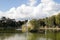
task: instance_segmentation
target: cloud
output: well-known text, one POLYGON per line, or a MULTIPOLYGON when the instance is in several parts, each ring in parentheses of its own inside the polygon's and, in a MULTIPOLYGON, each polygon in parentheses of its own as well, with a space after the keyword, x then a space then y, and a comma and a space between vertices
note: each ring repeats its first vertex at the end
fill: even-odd
POLYGON ((16 8, 14 7, 7 11, 6 12, 0 11, 0 17, 5 16, 6 17, 13 18, 19 20, 17 19, 21 20, 30 19, 34 19, 35 18, 36 19, 48 17, 52 15, 56 15, 59 11, 60 13, 60 4, 57 3, 53 0, 41 0, 41 1, 37 6, 33 6, 37 3, 37 0, 29 0, 30 2, 28 7, 26 4, 22 4, 22 5, 16 8))
POLYGON ((34 6, 35 5, 37 1, 35 0, 28 0, 30 1, 29 5, 32 6, 34 6))

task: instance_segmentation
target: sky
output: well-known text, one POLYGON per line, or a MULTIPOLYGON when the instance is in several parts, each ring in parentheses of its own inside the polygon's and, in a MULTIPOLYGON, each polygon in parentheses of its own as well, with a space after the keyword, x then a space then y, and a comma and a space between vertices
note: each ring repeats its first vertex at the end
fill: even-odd
POLYGON ((29 19, 27 20, 34 19, 38 19, 48 17, 52 15, 58 15, 56 14, 60 13, 60 0, 0 0, 0 17, 4 16, 7 17, 18 20, 24 20, 29 19))

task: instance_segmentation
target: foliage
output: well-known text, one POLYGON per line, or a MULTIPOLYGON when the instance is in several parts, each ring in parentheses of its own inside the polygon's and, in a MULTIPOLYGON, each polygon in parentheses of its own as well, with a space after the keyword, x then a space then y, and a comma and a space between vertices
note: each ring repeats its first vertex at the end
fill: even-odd
POLYGON ((21 26, 27 22, 27 20, 23 21, 15 21, 15 19, 5 18, 7 17, 2 17, 0 20, 0 28, 3 29, 12 29, 21 28, 21 26))
POLYGON ((34 29, 37 29, 42 26, 45 27, 45 26, 50 27, 56 27, 56 26, 60 27, 60 13, 57 15, 55 15, 48 17, 41 19, 36 20, 36 19, 31 20, 30 22, 34 27, 34 29))
POLYGON ((39 24, 37 20, 35 19, 34 19, 29 22, 33 25, 34 29, 38 29, 39 28, 39 24))

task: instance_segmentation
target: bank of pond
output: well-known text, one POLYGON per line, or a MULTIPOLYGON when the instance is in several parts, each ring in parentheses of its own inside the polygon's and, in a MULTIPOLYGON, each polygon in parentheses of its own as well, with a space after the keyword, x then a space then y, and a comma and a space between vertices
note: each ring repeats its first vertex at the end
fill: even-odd
POLYGON ((54 33, 59 32, 60 32, 60 29, 59 31, 55 30, 38 30, 40 31, 36 30, 32 30, 23 32, 22 30, 10 29, 0 29, 0 33, 22 33, 20 32, 25 33, 25 32, 36 33, 41 33, 52 32, 56 32, 54 33))
POLYGON ((22 31, 21 30, 11 29, 0 29, 0 33, 21 33, 22 31))

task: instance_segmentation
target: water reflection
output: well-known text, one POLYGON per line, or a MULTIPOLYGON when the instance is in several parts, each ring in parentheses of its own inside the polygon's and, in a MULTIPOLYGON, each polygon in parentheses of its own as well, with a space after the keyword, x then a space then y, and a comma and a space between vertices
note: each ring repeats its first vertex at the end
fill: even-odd
POLYGON ((0 33, 0 40, 26 40, 26 36, 25 33, 0 33))
POLYGON ((60 33, 58 33, 52 32, 54 33, 51 32, 49 33, 44 34, 36 33, 28 33, 28 40, 60 40, 60 33))
POLYGON ((27 33, 27 36, 26 33, 0 33, 0 40, 60 40, 60 32, 56 33, 54 32, 50 32, 45 34, 43 33, 44 34, 38 33, 27 33))

